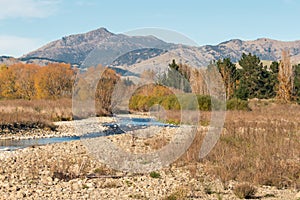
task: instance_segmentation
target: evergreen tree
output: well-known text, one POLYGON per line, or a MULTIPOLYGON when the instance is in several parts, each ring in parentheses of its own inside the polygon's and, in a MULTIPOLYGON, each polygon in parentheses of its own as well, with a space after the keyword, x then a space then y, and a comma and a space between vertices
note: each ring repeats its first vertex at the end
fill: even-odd
POLYGON ((257 56, 250 53, 247 55, 243 53, 242 57, 239 62, 239 65, 243 68, 238 71, 240 71, 241 77, 239 82, 239 86, 235 94, 239 98, 243 99, 254 98, 272 98, 276 96, 275 89, 276 80, 272 71, 268 70, 266 66, 263 66, 260 60, 257 56))

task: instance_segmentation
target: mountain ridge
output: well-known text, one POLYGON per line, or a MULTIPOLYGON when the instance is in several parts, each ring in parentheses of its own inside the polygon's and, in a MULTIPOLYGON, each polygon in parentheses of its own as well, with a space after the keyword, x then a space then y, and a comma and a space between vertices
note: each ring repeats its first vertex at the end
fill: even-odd
POLYGON ((281 50, 289 50, 293 62, 297 63, 300 62, 300 40, 290 41, 282 41, 269 38, 259 38, 255 40, 249 40, 233 39, 222 42, 216 45, 191 46, 179 44, 168 43, 152 35, 146 36, 130 36, 123 34, 116 34, 109 31, 106 28, 102 27, 85 33, 76 34, 65 36, 60 39, 50 42, 34 51, 30 52, 19 58, 7 58, 4 56, 0 57, 0 63, 9 63, 21 61, 26 63, 37 62, 41 64, 48 62, 64 62, 73 64, 84 67, 100 64, 105 65, 116 65, 116 63, 122 65, 133 65, 143 61, 154 57, 158 58, 162 56, 169 60, 165 55, 166 51, 170 57, 174 56, 178 59, 193 59, 195 62, 190 63, 196 67, 207 66, 211 61, 229 57, 233 62, 237 62, 243 53, 251 53, 258 56, 262 60, 266 60, 277 61, 281 59, 281 50))

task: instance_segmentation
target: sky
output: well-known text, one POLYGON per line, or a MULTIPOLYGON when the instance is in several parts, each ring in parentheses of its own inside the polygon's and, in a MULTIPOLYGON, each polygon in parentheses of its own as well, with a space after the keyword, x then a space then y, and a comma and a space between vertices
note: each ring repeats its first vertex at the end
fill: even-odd
MULTIPOLYGON (((17 57, 21 56, 46 44, 51 41, 56 40, 68 35, 74 34, 83 33, 102 27, 107 28, 110 32, 117 33, 125 33, 142 29, 147 32, 151 33, 152 28, 171 31, 174 33, 179 33, 190 41, 199 46, 208 44, 213 45, 232 39, 253 40, 260 38, 269 38, 287 41, 300 40, 300 0, 253 0, 249 1, 241 0, 150 0, 146 1, 128 0, 127 1, 117 0, 0 0, 0 55, 5 55, 17 57)), ((177 42, 172 40, 171 36, 166 35, 169 37, 171 42, 177 42)), ((185 41, 178 38, 179 42, 185 43, 185 41)))

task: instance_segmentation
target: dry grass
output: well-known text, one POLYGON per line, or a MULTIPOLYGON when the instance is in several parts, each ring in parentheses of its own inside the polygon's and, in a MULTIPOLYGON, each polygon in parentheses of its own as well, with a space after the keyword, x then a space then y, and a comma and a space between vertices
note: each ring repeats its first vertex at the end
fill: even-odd
POLYGON ((30 101, 26 100, 0 100, 0 113, 1 111, 0 120, 0 131, 7 129, 11 132, 17 132, 23 129, 42 128, 46 128, 55 129, 51 122, 55 121, 66 120, 72 120, 72 104, 71 99, 60 99, 58 100, 34 100, 30 101))
POLYGON ((188 192, 187 188, 181 187, 177 187, 172 193, 162 199, 165 200, 181 200, 188 199, 188 192))
MULTIPOLYGON (((300 188, 300 125, 300 106, 283 104, 276 104, 268 102, 259 103, 255 102, 251 112, 239 111, 229 111, 227 114, 224 130, 218 142, 208 156, 201 161, 206 167, 207 172, 221 180, 226 185, 231 180, 235 180, 241 182, 248 182, 255 185, 268 185, 275 186, 279 188, 300 188)), ((195 140, 188 150, 176 163, 181 164, 200 161, 198 159, 199 151, 205 132, 203 131, 197 133, 195 140)))
POLYGON ((234 188, 234 191, 235 195, 241 199, 246 199, 253 198, 256 192, 256 188, 250 184, 248 183, 242 183, 238 185, 234 188))
POLYGON ((89 164, 89 159, 82 159, 80 158, 72 160, 67 158, 62 158, 58 159, 54 162, 50 162, 45 165, 49 166, 51 175, 53 179, 58 178, 56 179, 67 181, 78 178, 83 177, 86 175, 89 164))

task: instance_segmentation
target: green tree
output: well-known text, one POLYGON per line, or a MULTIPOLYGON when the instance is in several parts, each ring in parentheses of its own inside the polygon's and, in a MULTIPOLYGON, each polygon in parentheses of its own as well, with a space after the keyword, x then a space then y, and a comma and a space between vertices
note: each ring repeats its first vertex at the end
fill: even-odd
POLYGON ((241 75, 238 88, 235 94, 235 96, 241 99, 256 98, 271 98, 275 97, 276 93, 275 88, 276 83, 276 79, 272 71, 262 64, 260 60, 257 56, 250 53, 247 56, 244 52, 238 64, 243 68, 238 71, 241 75))
POLYGON ((235 65, 231 62, 230 58, 225 58, 225 59, 217 61, 217 67, 222 77, 224 84, 226 92, 226 96, 227 100, 233 97, 234 93, 236 89, 237 83, 238 78, 239 78, 237 69, 235 65))

